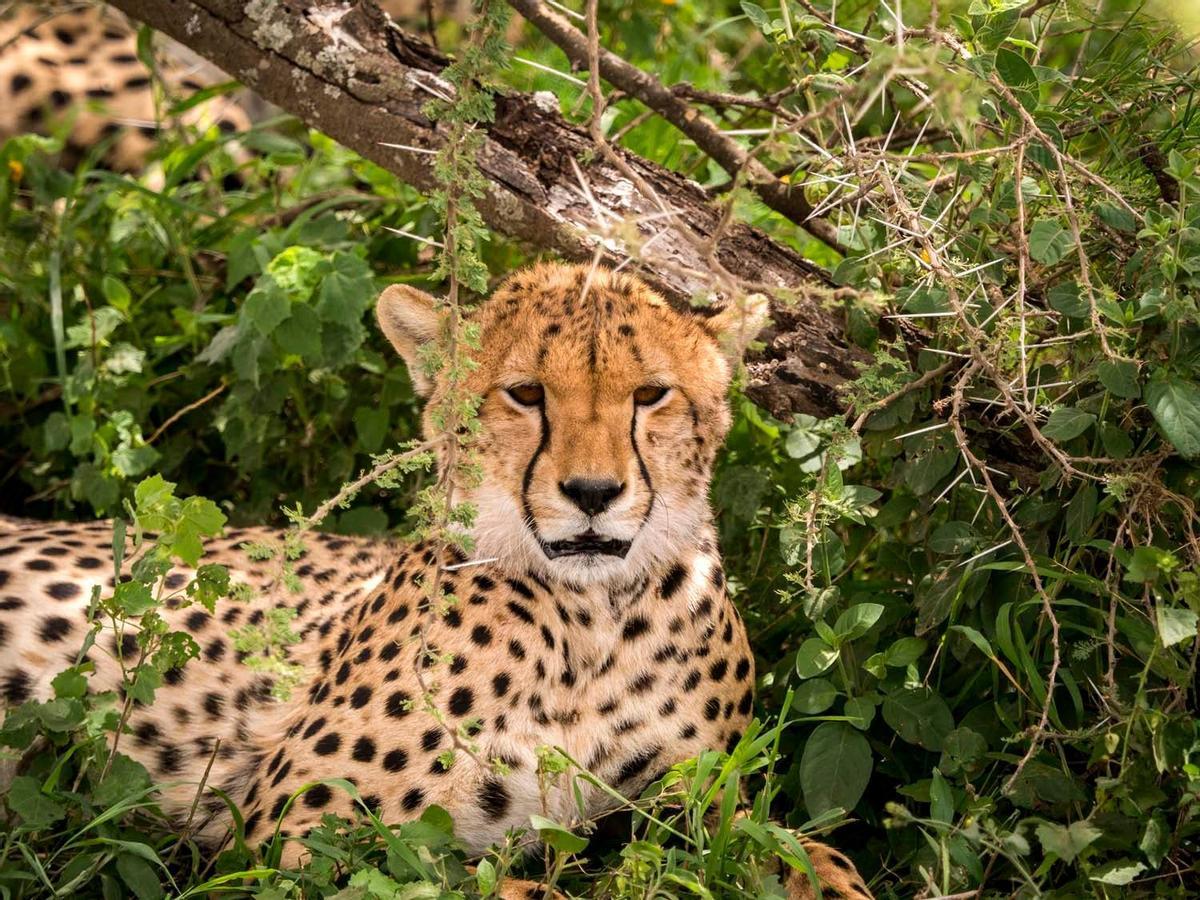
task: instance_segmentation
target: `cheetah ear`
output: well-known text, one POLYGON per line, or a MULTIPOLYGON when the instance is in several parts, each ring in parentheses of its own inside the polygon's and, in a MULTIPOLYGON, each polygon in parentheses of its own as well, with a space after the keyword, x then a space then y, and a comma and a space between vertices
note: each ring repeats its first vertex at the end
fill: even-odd
POLYGON ((728 360, 735 366, 739 364, 747 346, 754 340, 770 319, 770 302, 764 294, 754 293, 728 303, 719 312, 707 319, 706 324, 716 335, 728 360))
POLYGON ((415 389, 420 396, 427 396, 434 386, 425 371, 420 352, 422 346, 441 338, 443 318, 435 298, 406 284, 393 284, 384 289, 377 302, 376 315, 381 329, 403 359, 415 389))

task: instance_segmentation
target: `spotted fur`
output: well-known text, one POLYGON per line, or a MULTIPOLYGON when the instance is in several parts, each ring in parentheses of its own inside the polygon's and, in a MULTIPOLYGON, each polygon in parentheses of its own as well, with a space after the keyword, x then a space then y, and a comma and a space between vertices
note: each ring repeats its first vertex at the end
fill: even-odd
MULTIPOLYGON (((459 489, 480 508, 475 559, 431 546, 317 534, 297 562, 298 594, 281 586, 276 564, 251 561, 243 544, 280 538, 268 529, 232 529, 210 547, 204 561, 222 563, 255 591, 250 602, 221 601, 213 615, 191 608, 166 611, 171 626, 191 632, 202 649, 200 657, 168 677, 153 707, 136 707, 120 746, 165 783, 164 808, 182 816, 210 759, 209 782, 239 802, 252 841, 268 836, 282 816, 285 836, 306 832, 326 813, 357 814, 345 792, 322 786, 308 791, 285 813, 288 797, 303 785, 328 776, 348 779, 389 823, 416 817, 430 803, 446 808, 470 851, 480 852, 537 813, 570 822, 578 812, 569 777, 539 784, 537 748, 557 745, 626 795, 635 795, 669 766, 709 748, 732 748, 751 716, 755 668, 742 620, 728 596, 706 496, 713 459, 728 426, 729 360, 721 339, 759 323, 732 309, 710 318, 675 311, 634 278, 585 267, 545 265, 514 275, 473 317, 482 337, 470 385, 482 398, 478 447, 483 485, 459 489), (273 700, 270 680, 243 664, 228 633, 280 607, 294 608, 300 641, 287 652, 307 674, 289 701, 273 700), (569 496, 562 486, 579 477, 616 482, 621 487, 602 509, 569 496), (448 769, 443 756, 460 726, 479 744, 477 758, 459 752, 448 769), (428 610, 428 583, 439 566, 448 609, 428 610), (587 531, 581 551, 549 556, 544 547, 587 531), (591 551, 612 539, 630 542, 623 556, 591 551), (530 385, 541 388, 541 402, 524 406, 511 395, 531 399, 530 385), (421 638, 442 660, 430 665, 421 653, 421 638), (422 682, 435 709, 424 706, 422 682)), ((0 531, 0 694, 8 705, 50 694, 50 678, 77 650, 91 586, 112 587, 108 524, 57 525, 8 522, 0 531)), ((409 288, 389 288, 379 300, 379 322, 416 374, 420 344, 438 338, 442 322, 434 300, 409 288)), ((119 686, 118 654, 137 653, 132 636, 104 635, 92 651, 95 690, 119 686)), ((837 864, 845 857, 814 854, 822 877, 849 897, 869 896, 837 864)), ((224 803, 210 794, 201 800, 200 834, 216 841, 229 825, 224 803)), ((608 795, 579 783, 589 816, 610 807, 608 795)), ((192 573, 181 567, 166 582, 177 590, 192 573)), ((437 399, 447 387, 414 379, 437 399)))

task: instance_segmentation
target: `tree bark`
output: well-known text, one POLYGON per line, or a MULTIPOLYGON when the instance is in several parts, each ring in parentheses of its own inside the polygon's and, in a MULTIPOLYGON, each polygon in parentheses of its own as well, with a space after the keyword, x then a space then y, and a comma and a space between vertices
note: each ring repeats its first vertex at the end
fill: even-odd
MULTIPOLYGON (((421 191, 435 189, 431 153, 441 146, 446 132, 422 112, 435 96, 450 97, 454 89, 440 74, 450 61, 432 46, 392 25, 371 0, 349 4, 301 0, 115 0, 112 5, 194 50, 273 103, 392 172, 421 191)), ((604 243, 610 262, 623 259, 623 246, 610 227, 615 221, 635 222, 640 235, 634 242, 639 274, 675 303, 711 293, 705 260, 695 244, 665 226, 658 207, 597 153, 587 133, 563 120, 554 97, 505 92, 497 97, 497 115, 478 160, 491 189, 479 206, 489 227, 514 239, 576 259, 592 258, 597 242, 597 207, 611 229, 604 243)), ((721 225, 721 212, 694 182, 640 157, 615 148, 699 238, 720 232, 714 255, 727 270, 753 288, 768 290, 776 300, 776 327, 767 333, 768 349, 749 360, 749 395, 772 413, 785 418, 799 411, 823 417, 842 411, 837 386, 856 374, 855 362, 867 356, 844 339, 842 316, 814 299, 829 287, 824 272, 792 250, 743 224, 721 225)))

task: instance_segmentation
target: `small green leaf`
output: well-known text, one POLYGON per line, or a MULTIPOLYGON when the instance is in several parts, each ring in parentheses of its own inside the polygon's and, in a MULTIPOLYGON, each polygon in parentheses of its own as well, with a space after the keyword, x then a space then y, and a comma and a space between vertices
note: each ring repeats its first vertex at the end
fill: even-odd
POLYGON ((978 542, 974 529, 968 522, 958 521, 950 521, 938 526, 929 537, 929 547, 936 553, 947 555, 959 555, 967 553, 974 549, 978 542))
POLYGON ((1059 221, 1051 219, 1040 219, 1034 222, 1029 234, 1029 242, 1030 256, 1037 262, 1047 266, 1053 265, 1061 260, 1071 249, 1074 243, 1071 234, 1059 221))
POLYGON ((1065 516, 1065 529, 1068 540, 1077 545, 1083 544, 1087 540, 1089 532, 1095 524, 1099 496, 1097 488, 1090 482, 1080 487, 1068 505, 1065 516))
POLYGON ((1037 825, 1036 834, 1046 853, 1052 853, 1064 862, 1070 863, 1088 846, 1102 836, 1102 832, 1084 820, 1065 826, 1050 822, 1043 822, 1037 825))
POLYGON ((1089 429, 1096 421, 1096 416, 1073 407, 1059 407, 1054 409, 1047 421, 1041 429, 1044 436, 1056 442, 1065 442, 1081 435, 1089 429))
POLYGON ((797 674, 800 678, 809 678, 817 676, 831 667, 837 658, 838 652, 823 640, 815 637, 804 641, 797 652, 795 665, 797 674))
POLYGON ((1197 634, 1197 627, 1200 620, 1196 613, 1189 609, 1183 608, 1168 607, 1160 605, 1156 611, 1156 618, 1160 639, 1164 647, 1169 647, 1175 644, 1194 639, 1197 634))
POLYGON ((941 772, 936 767, 933 771, 930 787, 931 809, 930 816, 933 820, 948 824, 953 822, 955 807, 953 791, 941 772))
POLYGON ((1146 870, 1146 866, 1140 862, 1126 859, 1112 862, 1101 867, 1089 876, 1090 880, 1109 885, 1118 886, 1124 886, 1129 884, 1139 875, 1146 870))
POLYGON ((844 704, 843 713, 847 718, 849 724, 860 731, 864 731, 869 728, 876 714, 876 704, 865 697, 849 698, 844 704))
POLYGON ((887 666, 902 668, 907 666, 919 659, 928 644, 924 639, 916 637, 906 637, 896 640, 884 653, 884 660, 887 666))

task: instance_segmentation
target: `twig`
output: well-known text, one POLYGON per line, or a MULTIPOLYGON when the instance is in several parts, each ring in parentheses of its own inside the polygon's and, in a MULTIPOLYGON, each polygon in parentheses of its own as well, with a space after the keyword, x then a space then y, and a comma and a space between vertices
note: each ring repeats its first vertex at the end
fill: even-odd
POLYGON ((180 409, 174 413, 156 429, 146 441, 147 444, 153 444, 164 431, 185 415, 214 399, 228 387, 227 383, 221 382, 217 387, 204 396, 180 409))

